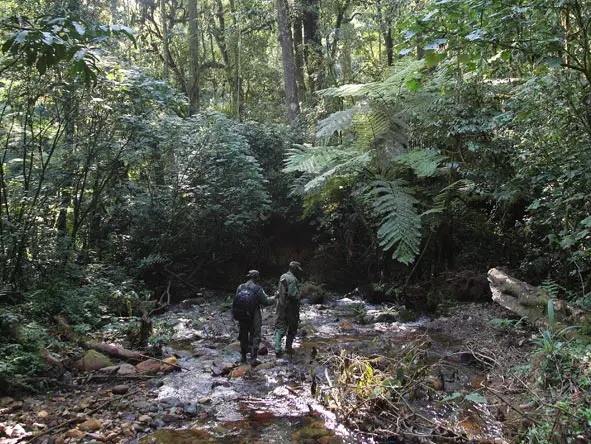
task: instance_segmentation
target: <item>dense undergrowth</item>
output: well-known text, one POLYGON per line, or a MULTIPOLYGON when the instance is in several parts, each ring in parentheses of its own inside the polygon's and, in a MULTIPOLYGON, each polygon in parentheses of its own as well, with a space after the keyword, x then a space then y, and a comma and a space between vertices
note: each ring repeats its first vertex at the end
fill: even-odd
POLYGON ((587 336, 574 333, 575 328, 555 324, 551 315, 547 326, 538 328, 524 320, 490 319, 486 333, 473 339, 478 342, 488 335, 499 337, 499 346, 488 348, 483 344, 472 349, 465 342, 461 356, 464 363, 475 365, 487 375, 474 380, 466 387, 452 393, 442 391, 446 380, 441 371, 451 363, 429 356, 430 345, 428 336, 419 337, 407 343, 400 349, 390 349, 387 353, 368 355, 361 351, 343 350, 326 356, 323 362, 334 372, 333 376, 325 375, 329 385, 323 390, 316 389, 316 394, 348 427, 391 442, 461 442, 488 439, 487 429, 500 420, 506 440, 518 443, 583 443, 591 434, 591 344, 587 336), (428 419, 422 412, 423 408, 444 412, 439 420, 428 419), (510 336, 521 337, 519 348, 509 347, 510 336))

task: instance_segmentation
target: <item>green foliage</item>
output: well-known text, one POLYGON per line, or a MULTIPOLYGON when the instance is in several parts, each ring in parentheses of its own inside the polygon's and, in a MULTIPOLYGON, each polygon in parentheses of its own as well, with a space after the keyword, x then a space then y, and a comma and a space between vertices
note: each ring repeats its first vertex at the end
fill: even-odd
POLYGON ((409 192, 403 181, 389 181, 377 180, 368 186, 366 193, 373 207, 374 212, 381 222, 377 234, 381 246, 386 252, 396 247, 392 256, 404 264, 412 263, 419 251, 421 234, 421 220, 415 208, 417 201, 409 192))
POLYGON ((10 30, 6 39, 2 45, 2 52, 9 56, 8 64, 21 63, 28 67, 34 67, 40 75, 44 75, 48 69, 53 68, 66 61, 71 75, 80 77, 85 84, 95 84, 97 80, 98 65, 99 57, 93 47, 114 35, 124 35, 133 39, 133 31, 127 27, 115 25, 93 25, 66 17, 54 17, 42 16, 33 21, 21 16, 12 16, 3 19, 0 27, 10 30))

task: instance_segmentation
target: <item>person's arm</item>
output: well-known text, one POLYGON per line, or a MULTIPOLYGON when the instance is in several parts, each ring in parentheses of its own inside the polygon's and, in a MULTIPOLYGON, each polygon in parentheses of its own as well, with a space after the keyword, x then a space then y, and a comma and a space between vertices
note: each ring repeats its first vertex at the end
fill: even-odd
POLYGON ((257 293, 257 297, 260 305, 263 306, 269 306, 274 304, 275 302, 275 298, 273 297, 269 297, 264 290, 262 286, 259 286, 259 289, 257 293))

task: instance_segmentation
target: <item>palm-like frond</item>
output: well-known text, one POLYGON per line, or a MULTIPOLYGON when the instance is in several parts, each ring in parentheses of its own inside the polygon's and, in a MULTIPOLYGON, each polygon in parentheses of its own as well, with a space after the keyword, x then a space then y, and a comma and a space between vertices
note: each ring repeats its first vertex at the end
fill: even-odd
POLYGON ((384 251, 388 251, 396 247, 391 257, 405 264, 412 263, 419 252, 421 237, 421 220, 414 206, 417 202, 405 186, 404 182, 400 180, 389 181, 383 180, 375 180, 364 190, 371 203, 374 215, 380 219, 380 224, 377 234, 380 245, 384 251))
POLYGON ((447 157, 442 155, 438 151, 432 150, 413 150, 396 157, 396 161, 413 169, 417 177, 430 177, 434 176, 438 168, 447 157))
POLYGON ((405 60, 404 63, 398 64, 392 68, 391 74, 384 81, 365 83, 367 84, 351 84, 325 89, 318 92, 320 95, 328 97, 355 98, 360 98, 364 97, 372 100, 383 99, 388 99, 400 93, 401 89, 411 80, 416 77, 420 69, 424 67, 424 60, 417 60, 409 62, 405 60))
POLYGON ((347 149, 343 147, 317 147, 306 145, 297 145, 288 152, 288 156, 285 163, 284 172, 301 172, 306 174, 305 184, 299 183, 297 189, 292 189, 292 193, 297 194, 308 194, 316 191, 329 180, 337 176, 355 173, 369 163, 371 159, 370 155, 366 152, 362 152, 354 149, 347 149))
POLYGON ((355 114, 361 109, 358 107, 353 107, 346 110, 333 113, 326 118, 319 121, 317 125, 316 136, 321 139, 329 138, 336 132, 344 131, 350 127, 355 116, 355 114))

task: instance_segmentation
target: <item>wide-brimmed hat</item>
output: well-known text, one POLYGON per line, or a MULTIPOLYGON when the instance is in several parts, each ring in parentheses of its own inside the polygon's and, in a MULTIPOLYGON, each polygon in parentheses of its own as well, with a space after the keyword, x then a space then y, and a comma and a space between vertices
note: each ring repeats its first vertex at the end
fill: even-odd
POLYGON ((291 261, 289 264, 289 269, 292 270, 296 270, 301 272, 303 271, 299 262, 295 261, 291 261))
POLYGON ((249 270, 246 276, 250 278, 253 278, 258 279, 260 275, 259 271, 254 269, 250 270, 249 270))

